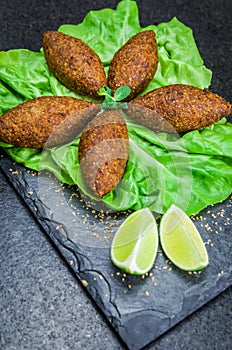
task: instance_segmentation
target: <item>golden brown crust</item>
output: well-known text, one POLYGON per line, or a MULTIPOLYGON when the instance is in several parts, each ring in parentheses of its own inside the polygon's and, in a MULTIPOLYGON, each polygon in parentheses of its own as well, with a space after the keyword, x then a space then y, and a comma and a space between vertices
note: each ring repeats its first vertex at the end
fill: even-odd
POLYGON ((199 129, 210 125, 218 121, 223 117, 229 116, 232 112, 232 105, 220 96, 206 89, 202 89, 187 85, 181 84, 175 84, 156 89, 131 101, 128 108, 127 113, 130 117, 140 124, 145 126, 155 131, 175 132, 186 132, 192 130, 199 129))
POLYGON ((91 121, 86 128, 83 133, 80 140, 78 150, 78 154, 83 180, 88 189, 97 196, 101 198, 115 187, 119 182, 123 176, 128 158, 129 152, 129 144, 127 128, 123 118, 118 110, 110 110, 100 114, 91 121))
POLYGON ((106 74, 105 76, 104 67, 98 55, 85 43, 80 39, 62 33, 57 31, 49 31, 44 33, 43 38, 43 47, 45 56, 49 69, 57 78, 62 83, 70 89, 82 95, 86 95, 95 98, 99 98, 98 91, 101 87, 107 85, 106 74))
POLYGON ((108 85, 114 93, 118 87, 126 85, 130 87, 131 93, 127 100, 129 100, 133 98, 147 86, 152 79, 158 67, 158 56, 156 38, 154 31, 148 29, 147 31, 141 32, 131 38, 116 52, 109 66, 108 79, 108 85))
POLYGON ((45 145, 51 147, 71 141, 77 134, 81 132, 84 127, 96 114, 100 108, 97 104, 83 100, 77 99, 72 97, 60 96, 42 96, 25 102, 13 108, 0 117, 0 141, 12 144, 16 146, 30 148, 43 148, 45 145))

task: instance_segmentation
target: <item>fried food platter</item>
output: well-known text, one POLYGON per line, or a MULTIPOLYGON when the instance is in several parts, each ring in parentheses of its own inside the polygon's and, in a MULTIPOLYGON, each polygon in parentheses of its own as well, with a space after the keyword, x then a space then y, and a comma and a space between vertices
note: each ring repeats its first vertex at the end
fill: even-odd
POLYGON ((28 206, 43 229, 63 256, 65 260, 88 293, 129 349, 139 349, 145 346, 230 286, 232 281, 231 272, 231 242, 229 233, 231 216, 231 196, 222 202, 204 209, 198 214, 193 217, 194 222, 203 236, 210 258, 210 267, 203 272, 188 273, 175 269, 165 257, 160 249, 153 271, 141 277, 128 275, 115 268, 110 260, 109 250, 113 235, 118 226, 131 211, 105 211, 83 201, 83 197, 77 186, 63 184, 47 171, 43 171, 38 174, 13 161, 6 155, 1 162, 1 168, 16 190, 28 206))

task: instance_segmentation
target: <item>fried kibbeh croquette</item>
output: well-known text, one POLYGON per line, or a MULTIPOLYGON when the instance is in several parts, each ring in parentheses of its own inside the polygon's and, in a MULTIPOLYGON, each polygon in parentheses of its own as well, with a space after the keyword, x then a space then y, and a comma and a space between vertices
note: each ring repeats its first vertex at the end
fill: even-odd
POLYGON ((100 108, 97 104, 71 97, 63 96, 42 96, 22 103, 8 111, 4 115, 0 116, 0 141, 8 143, 19 147, 30 148, 38 148, 51 147, 66 143, 72 140, 77 134, 81 132, 88 122, 96 115, 100 108))
POLYGON ((83 180, 88 190, 93 194, 101 198, 113 189, 119 182, 123 176, 129 155, 129 141, 127 127, 125 122, 119 110, 108 110, 97 115, 87 126, 81 136, 78 148, 78 156, 80 164, 80 168, 83 180))
POLYGON ((128 103, 127 115, 138 123, 145 126, 150 129, 155 131, 172 133, 175 132, 182 133, 193 130, 197 130, 210 125, 220 120, 221 118, 229 116, 232 112, 232 104, 228 102, 220 96, 206 89, 201 89, 193 86, 182 84, 175 84, 158 88, 142 96, 136 98, 132 101, 128 103))
POLYGON ((57 31, 49 31, 44 33, 43 38, 43 47, 45 56, 49 69, 60 82, 70 89, 82 95, 88 96, 99 100, 98 90, 103 86, 107 86, 107 81, 103 65, 98 55, 84 42, 80 39, 74 37, 57 31))
POLYGON ((119 86, 127 86, 132 90, 127 100, 130 100, 140 93, 141 91, 145 89, 155 75, 158 65, 158 52, 155 33, 151 30, 147 30, 139 33, 130 38, 115 54, 110 63, 108 74, 108 85, 114 93, 119 86))

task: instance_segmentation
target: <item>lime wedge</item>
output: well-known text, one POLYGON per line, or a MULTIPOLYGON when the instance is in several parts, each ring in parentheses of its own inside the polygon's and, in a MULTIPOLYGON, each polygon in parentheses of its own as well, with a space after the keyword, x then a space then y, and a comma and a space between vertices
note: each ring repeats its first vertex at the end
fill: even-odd
POLYGON ((117 231, 113 239, 111 247, 111 260, 116 266, 130 274, 143 274, 149 271, 153 265, 156 257, 158 246, 158 233, 156 221, 151 211, 147 208, 142 209, 134 212, 125 219, 117 231))
POLYGON ((208 265, 208 256, 207 251, 200 235, 197 229, 192 221, 187 214, 175 205, 171 205, 171 206, 163 216, 160 223, 160 241, 162 248, 164 252, 171 262, 181 269, 188 271, 193 271, 200 270, 204 268, 208 265))

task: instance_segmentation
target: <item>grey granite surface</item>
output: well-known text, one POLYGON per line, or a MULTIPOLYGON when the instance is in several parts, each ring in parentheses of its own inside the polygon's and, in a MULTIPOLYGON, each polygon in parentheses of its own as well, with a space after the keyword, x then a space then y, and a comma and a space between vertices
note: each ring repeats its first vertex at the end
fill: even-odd
MULTIPOLYGON (((4 176, 0 173, 0 217, 1 221, 0 258, 0 350, 46 350, 113 349, 124 349, 124 346, 106 322, 104 317, 96 308, 61 257, 4 176)), ((144 1, 138 1, 142 25, 166 21, 175 16, 192 28, 199 48, 206 65, 213 70, 212 89, 231 101, 231 73, 232 67, 231 56, 231 2, 218 0, 210 2, 181 0, 169 1, 144 1)), ((114 8, 118 1, 35 1, 1 0, 0 21, 1 25, 0 50, 24 47, 35 51, 40 49, 42 33, 46 30, 56 29, 63 23, 79 23, 89 10, 110 6, 114 8)), ((185 349, 189 350, 202 349, 228 350, 232 348, 232 289, 230 288, 154 342, 148 349, 161 349, 170 350, 185 349)))

